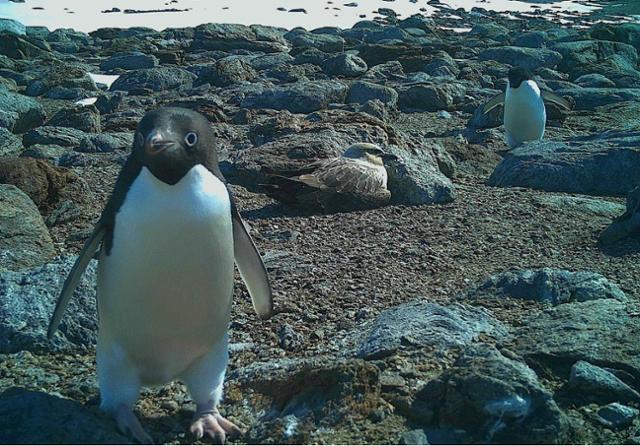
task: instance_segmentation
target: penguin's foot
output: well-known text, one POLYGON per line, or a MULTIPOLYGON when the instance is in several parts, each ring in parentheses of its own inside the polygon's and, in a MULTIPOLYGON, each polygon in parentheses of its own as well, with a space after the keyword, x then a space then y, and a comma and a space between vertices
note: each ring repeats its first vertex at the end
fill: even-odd
POLYGON ((115 418, 119 429, 126 435, 130 435, 137 441, 142 444, 154 444, 152 439, 142 426, 133 411, 132 408, 124 404, 121 404, 116 411, 115 418))
POLYGON ((202 438, 206 435, 213 439, 216 444, 224 444, 227 436, 235 436, 243 434, 241 429, 233 423, 223 417, 211 402, 203 405, 198 405, 197 410, 190 428, 190 432, 198 439, 202 438))

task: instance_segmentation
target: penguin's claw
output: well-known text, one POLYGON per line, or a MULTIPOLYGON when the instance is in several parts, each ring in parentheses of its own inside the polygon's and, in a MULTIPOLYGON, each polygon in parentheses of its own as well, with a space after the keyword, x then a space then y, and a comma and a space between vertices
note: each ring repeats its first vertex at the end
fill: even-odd
POLYGON ((131 407, 121 404, 116 411, 115 417, 119 430, 126 435, 130 435, 137 441, 142 444, 154 444, 154 443, 151 437, 143 428, 131 407))
POLYGON ((228 435, 232 437, 243 434, 238 426, 221 416, 219 412, 216 409, 215 411, 196 414, 195 418, 190 427, 190 431, 196 438, 198 440, 202 438, 206 435, 212 439, 215 444, 225 444, 226 436, 228 435))

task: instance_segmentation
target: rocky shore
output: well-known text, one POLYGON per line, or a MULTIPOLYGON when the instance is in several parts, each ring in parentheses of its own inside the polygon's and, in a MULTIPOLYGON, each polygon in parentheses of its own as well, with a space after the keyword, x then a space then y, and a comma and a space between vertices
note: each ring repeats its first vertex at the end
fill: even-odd
MULTIPOLYGON (((101 411, 95 373, 95 265, 90 265, 54 341, 46 340, 46 327, 64 278, 102 209, 132 142, 134 129, 145 111, 170 104, 203 112, 217 133, 222 171, 231 184, 274 283, 276 313, 268 322, 257 319, 242 283, 237 281, 231 328, 231 359, 221 411, 246 431, 232 443, 597 443, 630 444, 640 442, 640 238, 640 68, 640 23, 594 23, 593 17, 556 11, 506 15, 475 8, 468 11, 443 8, 434 17, 401 17, 385 10, 384 19, 358 22, 352 29, 323 28, 312 30, 217 24, 163 30, 103 28, 88 34, 66 29, 52 31, 0 18, 0 443, 128 443, 101 411), (372 210, 310 215, 270 199, 263 191, 270 174, 285 176, 310 163, 334 157, 356 142, 373 142, 397 158, 388 168, 391 204, 372 210), (534 71, 539 85, 571 101, 570 112, 549 105, 546 138, 509 151, 504 141, 500 108, 482 116, 479 107, 505 87, 507 70, 514 64, 534 71), (96 82, 94 74, 118 75, 110 86, 96 82)), ((193 440, 185 433, 194 407, 182 385, 145 390, 137 407, 143 423, 157 443, 188 444, 193 440)))

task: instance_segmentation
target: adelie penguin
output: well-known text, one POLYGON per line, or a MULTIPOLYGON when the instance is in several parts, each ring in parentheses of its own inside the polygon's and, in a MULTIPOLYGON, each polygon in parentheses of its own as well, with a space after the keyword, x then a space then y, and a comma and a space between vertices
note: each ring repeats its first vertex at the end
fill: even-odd
POLYGON ((55 332, 76 286, 90 259, 99 251, 97 294, 99 319, 97 351, 97 367, 102 409, 113 414, 120 429, 142 443, 150 443, 151 439, 132 411, 142 385, 159 385, 178 379, 184 382, 197 408, 190 430, 198 439, 206 435, 223 444, 226 435, 239 433, 239 428, 221 415, 218 410, 228 358, 228 332, 234 280, 234 260, 249 291, 256 311, 264 319, 272 314, 272 292, 263 262, 245 226, 218 166, 214 137, 207 120, 196 112, 179 108, 162 108, 145 114, 136 131, 132 152, 119 174, 112 194, 95 228, 65 282, 49 327, 49 338, 55 332))
POLYGON ((510 148, 514 148, 527 141, 540 140, 544 137, 547 116, 544 101, 552 102, 567 110, 571 108, 570 104, 564 99, 553 93, 545 90, 541 91, 534 79, 533 75, 526 69, 519 67, 514 67, 509 70, 506 91, 492 98, 483 108, 484 115, 500 105, 504 105, 504 125, 507 142, 510 148))
POLYGON ((270 184, 264 186, 267 194, 291 206, 306 212, 342 212, 375 208, 390 202, 391 194, 387 187, 388 175, 383 161, 391 161, 396 156, 383 152, 377 145, 369 143, 358 143, 350 146, 341 156, 312 163, 299 171, 297 175, 288 177, 274 175, 270 179, 270 184))

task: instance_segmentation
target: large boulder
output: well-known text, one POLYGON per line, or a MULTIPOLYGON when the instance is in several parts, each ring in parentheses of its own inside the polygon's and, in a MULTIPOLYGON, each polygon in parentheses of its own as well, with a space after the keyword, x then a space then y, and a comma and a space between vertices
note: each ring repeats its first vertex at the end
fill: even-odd
POLYGON ((356 77, 363 75, 368 69, 366 62, 359 57, 349 53, 342 53, 328 58, 321 63, 321 67, 326 74, 331 76, 356 77))
MULTIPOLYGON (((26 268, 41 264, 51 258, 54 254, 54 247, 51 238, 37 207, 29 197, 14 185, 6 184, 0 184, 0 270, 26 268)), ((6 296, 3 292, 0 296, 6 296)))
POLYGON ((46 118, 45 112, 42 106, 35 100, 20 94, 10 92, 0 87, 0 123, 5 123, 2 126, 15 133, 22 133, 43 124, 46 118), (7 119, 1 119, 3 115, 7 119))
POLYGON ((549 303, 553 305, 569 302, 580 302, 598 299, 616 299, 622 301, 628 300, 625 293, 615 284, 599 274, 587 271, 572 272, 558 269, 545 268, 536 270, 509 271, 490 276, 485 282, 462 293, 460 297, 464 299, 521 299, 549 303))
POLYGON ((318 110, 325 109, 332 103, 344 103, 348 88, 345 84, 332 80, 323 80, 321 81, 303 81, 288 85, 269 88, 265 89, 261 92, 248 94, 240 105, 245 108, 263 108, 281 110, 288 110, 294 113, 310 113, 318 110))
POLYGON ((250 63, 243 58, 233 56, 229 56, 219 60, 214 64, 202 67, 198 74, 197 83, 202 84, 208 83, 215 86, 223 87, 251 80, 256 77, 257 73, 252 67, 250 63))
POLYGON ((21 138, 20 138, 12 133, 7 129, 3 127, 0 127, 0 157, 4 156, 19 155, 24 149, 21 138))
POLYGON ((481 61, 490 60, 494 60, 509 65, 522 67, 532 71, 545 67, 548 68, 553 68, 561 62, 563 57, 561 53, 547 49, 541 48, 532 48, 508 46, 503 47, 489 48, 480 53, 478 57, 481 61))
POLYGON ((74 294, 59 329, 52 340, 47 340, 47 328, 63 283, 77 257, 69 256, 56 259, 51 263, 18 272, 6 271, 0 273, 0 353, 9 353, 25 350, 36 352, 45 352, 78 349, 86 351, 95 345, 97 333, 97 315, 95 287, 97 261, 91 261, 74 294))
POLYGON ((125 91, 135 93, 139 92, 154 91, 156 92, 177 89, 187 89, 192 87, 196 76, 188 71, 177 67, 158 67, 146 69, 132 70, 120 76, 110 87, 110 91, 125 91))
POLYGON ((534 362, 544 364, 546 360, 556 364, 572 364, 580 360, 586 361, 592 364, 605 364, 609 369, 624 370, 636 376, 640 376, 640 346, 637 341, 640 331, 640 320, 637 316, 638 305, 628 302, 624 302, 614 299, 598 299, 593 301, 566 303, 550 308, 525 318, 514 334, 513 350, 534 362))
POLYGON ((437 425, 427 430, 427 438, 434 443, 462 444, 479 443, 512 444, 561 444, 568 441, 570 432, 570 421, 554 401, 552 393, 543 386, 533 370, 523 362, 504 355, 494 347, 486 344, 468 346, 457 359, 453 366, 436 379, 427 384, 416 396, 417 400, 424 403, 434 411, 437 425), (456 443, 447 443, 447 432, 450 438, 457 438, 456 443))
POLYGON ((365 104, 367 101, 376 99, 379 100, 387 106, 396 107, 398 100, 398 93, 393 88, 366 81, 357 81, 352 84, 349 90, 346 100, 347 103, 354 103, 365 104))
POLYGON ((282 52, 287 51, 288 47, 286 42, 282 36, 282 32, 274 28, 258 25, 247 26, 235 24, 215 24, 209 23, 196 27, 191 47, 192 50, 216 50, 227 51, 240 50, 259 51, 267 53, 282 52))
POLYGON ((47 126, 74 128, 83 132, 96 133, 101 133, 101 125, 100 114, 94 105, 73 105, 59 110, 47 121, 47 126))
POLYGON ((538 141, 528 143, 511 151, 496 168, 488 180, 489 185, 503 187, 512 186, 527 187, 546 191, 579 193, 589 195, 625 195, 632 189, 640 184, 640 138, 632 133, 621 133, 602 137, 598 135, 592 138, 577 138, 566 143, 538 141))
POLYGON ((26 27, 21 23, 15 20, 7 18, 0 18, 0 32, 7 32, 22 36, 26 36, 26 27))
POLYGON ((465 100, 466 88, 462 83, 456 82, 449 82, 440 84, 420 84, 402 88, 399 92, 399 104, 401 109, 409 111, 417 110, 422 111, 428 111, 453 110, 465 100))
POLYGON ((366 359, 378 359, 390 356, 402 349, 419 349, 424 347, 435 348, 438 352, 443 352, 454 347, 459 347, 471 344, 482 334, 502 337, 506 335, 505 328, 489 314, 481 309, 459 305, 444 306, 422 300, 416 300, 384 311, 367 330, 366 335, 358 350, 358 355, 366 359))
POLYGON ((153 68, 159 65, 159 61, 155 56, 138 52, 130 52, 132 53, 116 54, 103 61, 100 65, 100 69, 103 71, 111 71, 119 69, 122 70, 131 70, 153 68))

